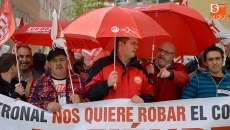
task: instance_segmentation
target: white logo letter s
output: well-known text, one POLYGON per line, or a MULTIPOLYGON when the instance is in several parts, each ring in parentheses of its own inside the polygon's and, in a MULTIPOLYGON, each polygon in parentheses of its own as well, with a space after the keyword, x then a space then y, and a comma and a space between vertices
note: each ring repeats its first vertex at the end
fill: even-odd
POLYGON ((211 4, 211 13, 217 13, 219 10, 219 5, 217 4, 211 4))

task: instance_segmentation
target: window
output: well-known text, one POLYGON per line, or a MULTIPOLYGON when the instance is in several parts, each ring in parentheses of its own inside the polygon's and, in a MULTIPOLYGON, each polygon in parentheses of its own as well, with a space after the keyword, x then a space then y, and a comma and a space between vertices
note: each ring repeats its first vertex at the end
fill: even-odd
POLYGON ((44 9, 47 10, 47 0, 45 0, 44 5, 44 9))
POLYGON ((40 0, 39 2, 41 7, 45 8, 45 7, 44 4, 45 6, 44 0, 40 0))
POLYGON ((52 15, 53 11, 52 9, 49 9, 49 19, 52 19, 52 15))
POLYGON ((19 14, 18 16, 19 12, 17 8, 16 10, 15 17, 18 17, 19 19, 19 14))
POLYGON ((25 22, 27 14, 25 12, 23 16, 24 22, 25 22))
POLYGON ((24 19, 24 23, 28 23, 27 18, 28 20, 28 14, 25 14, 24 19))
POLYGON ((32 18, 30 16, 28 22, 29 23, 33 22, 32 21, 32 18))
POLYGON ((50 2, 49 5, 49 9, 52 9, 51 4, 50 2))
POLYGON ((13 4, 12 6, 12 11, 15 17, 15 8, 13 4))
POLYGON ((23 12, 21 10, 20 14, 20 18, 23 17, 23 12))

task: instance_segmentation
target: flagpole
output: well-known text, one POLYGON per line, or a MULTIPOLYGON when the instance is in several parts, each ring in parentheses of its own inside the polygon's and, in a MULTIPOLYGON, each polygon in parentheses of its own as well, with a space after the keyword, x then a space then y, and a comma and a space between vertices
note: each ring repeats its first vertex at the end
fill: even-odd
POLYGON ((58 19, 60 19, 60 14, 61 8, 62 0, 60 0, 59 7, 58 19))
POLYGON ((20 84, 21 81, 20 72, 19 68, 19 64, 17 52, 17 40, 14 45, 15 52, 16 58, 17 69, 18 73, 18 78, 20 84))
MULTIPOLYGON (((52 16, 53 20, 52 21, 51 34, 51 38, 53 42, 52 44, 53 50, 55 47, 55 43, 58 47, 62 48, 62 46, 67 56, 68 62, 70 65, 69 55, 67 50, 67 46, 65 42, 66 42, 64 38, 64 35, 61 28, 60 30, 58 28, 58 20, 56 10, 54 10, 52 16), (57 39, 58 30, 59 31, 60 31, 60 35, 57 39)), ((72 77, 70 71, 71 68, 68 65, 68 71, 71 85, 72 93, 75 94, 72 81, 72 77)), ((59 14, 60 16, 60 12, 59 10, 59 14)))

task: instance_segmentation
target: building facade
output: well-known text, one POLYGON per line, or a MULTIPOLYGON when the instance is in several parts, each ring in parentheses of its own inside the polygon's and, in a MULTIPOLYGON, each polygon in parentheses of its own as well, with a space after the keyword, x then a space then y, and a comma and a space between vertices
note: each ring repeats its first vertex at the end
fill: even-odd
MULTIPOLYGON (((17 27, 19 23, 22 16, 25 23, 30 23, 38 20, 45 19, 52 19, 52 13, 54 9, 59 13, 60 2, 61 2, 60 15, 59 19, 61 19, 67 21, 71 21, 72 19, 68 14, 70 10, 68 10, 68 8, 64 10, 67 6, 71 6, 73 3, 73 1, 71 0, 10 0, 13 14, 14 14, 16 24, 16 28, 17 27)), ((10 46, 11 47, 10 50, 12 49, 13 44, 14 44, 12 40, 10 38, 5 44, 10 46)), ((30 47, 32 48, 33 52, 36 52, 40 49, 38 48, 40 47, 31 45, 30 47)), ((2 4, 3 0, 0 0, 0 4, 2 4)))
POLYGON ((210 20, 211 8, 211 4, 226 4, 226 18, 224 19, 220 19, 221 24, 227 29, 230 31, 230 0, 188 0, 188 6, 195 9, 200 13, 201 13, 204 18, 209 18, 210 20))

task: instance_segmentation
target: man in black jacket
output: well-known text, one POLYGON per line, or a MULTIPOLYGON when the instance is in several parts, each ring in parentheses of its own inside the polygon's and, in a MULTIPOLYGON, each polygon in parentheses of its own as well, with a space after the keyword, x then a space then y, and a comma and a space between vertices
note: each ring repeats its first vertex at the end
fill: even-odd
POLYGON ((25 95, 25 91, 21 83, 17 83, 19 82, 15 80, 16 76, 17 78, 18 72, 16 60, 16 56, 14 54, 8 53, 4 53, 0 58, 0 94, 11 97, 15 99, 20 99, 24 101, 26 100, 25 95))
POLYGON ((226 55, 225 66, 228 71, 230 71, 230 42, 229 42, 226 47, 225 53, 226 55))
POLYGON ((33 59, 33 66, 32 64, 33 69, 34 69, 41 75, 46 72, 45 67, 44 69, 46 62, 46 55, 42 53, 38 52, 36 52, 35 54, 34 52, 33 59))

